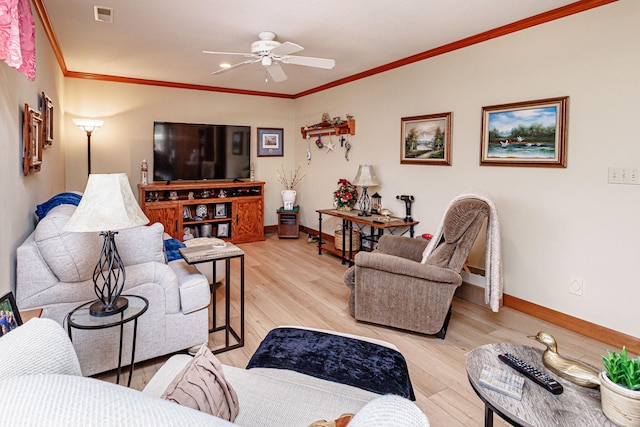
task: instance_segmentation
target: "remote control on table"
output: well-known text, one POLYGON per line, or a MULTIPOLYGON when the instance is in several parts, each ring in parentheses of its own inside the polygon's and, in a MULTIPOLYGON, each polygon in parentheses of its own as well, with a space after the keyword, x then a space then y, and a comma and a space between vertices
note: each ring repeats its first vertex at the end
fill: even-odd
POLYGON ((563 387, 559 382, 538 370, 510 353, 504 353, 497 356, 501 361, 510 366, 553 394, 561 394, 563 391, 563 387))

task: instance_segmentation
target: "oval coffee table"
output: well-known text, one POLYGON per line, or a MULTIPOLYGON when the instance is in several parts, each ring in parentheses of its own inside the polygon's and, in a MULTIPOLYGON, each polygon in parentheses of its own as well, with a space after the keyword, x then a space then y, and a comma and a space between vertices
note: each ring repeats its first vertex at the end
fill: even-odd
POLYGON ((576 427, 607 427, 616 425, 607 419, 601 410, 600 394, 599 390, 579 386, 561 378, 546 368, 542 361, 542 351, 533 347, 515 344, 488 344, 474 349, 467 357, 466 365, 469 383, 485 405, 485 427, 493 426, 493 413, 497 414, 514 426, 543 427, 555 426, 576 427), (498 359, 500 353, 510 353, 559 381, 564 387, 563 394, 555 395, 526 378, 521 401, 479 385, 479 379, 484 365, 495 367, 522 375, 498 359))

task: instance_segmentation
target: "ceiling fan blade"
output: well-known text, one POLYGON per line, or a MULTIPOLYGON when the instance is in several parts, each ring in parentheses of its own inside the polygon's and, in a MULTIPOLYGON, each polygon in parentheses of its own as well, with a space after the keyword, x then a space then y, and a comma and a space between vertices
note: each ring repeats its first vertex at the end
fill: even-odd
POLYGON ((278 56, 287 55, 297 52, 302 51, 304 48, 301 46, 294 43, 289 42, 285 42, 273 48, 269 52, 274 55, 278 56))
POLYGON ((201 52, 207 54, 226 55, 235 55, 249 57, 256 57, 256 55, 252 53, 245 53, 227 52, 207 51, 203 51, 201 52))
POLYGON ((332 69, 335 65, 335 60, 331 59, 299 56, 285 56, 281 59, 283 63, 298 65, 314 67, 328 69, 332 69))
POLYGON ((269 74, 274 82, 279 82, 283 81, 287 79, 287 77, 280 65, 276 62, 273 62, 270 66, 266 67, 267 70, 269 74))
POLYGON ((256 60, 252 59, 248 60, 238 63, 226 68, 222 68, 219 70, 215 71, 211 73, 213 75, 222 73, 238 67, 260 61, 260 59, 256 60))

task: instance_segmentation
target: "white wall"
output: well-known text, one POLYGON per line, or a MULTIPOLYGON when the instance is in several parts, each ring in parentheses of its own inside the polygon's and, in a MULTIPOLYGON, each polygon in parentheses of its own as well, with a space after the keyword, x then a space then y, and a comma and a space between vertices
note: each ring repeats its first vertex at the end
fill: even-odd
POLYGON ((276 210, 281 204, 280 189, 274 185, 277 168, 282 164, 289 168, 294 159, 294 100, 242 95, 85 80, 67 78, 66 83, 65 122, 66 126, 67 190, 83 191, 86 185, 87 173, 87 138, 85 132, 73 125, 72 119, 81 117, 98 118, 105 121, 104 126, 92 133, 91 141, 92 173, 126 172, 137 197, 137 185, 140 181, 140 168, 143 158, 149 162, 149 173, 152 174, 153 146, 153 121, 160 121, 221 124, 252 126, 251 145, 252 161, 256 166, 256 180, 269 182, 265 187, 265 224, 276 224, 276 210), (257 158, 257 127, 273 127, 284 128, 284 157, 257 158))
MULTIPOLYGON (((505 293, 640 338, 640 322, 636 321, 640 286, 638 268, 640 232, 640 186, 607 184, 607 166, 640 167, 640 147, 637 129, 640 76, 640 1, 625 0, 338 87, 296 100, 296 127, 319 122, 323 111, 334 115, 354 114, 357 134, 349 139, 353 147, 348 163, 341 152, 328 153, 311 146, 313 157, 310 167, 305 162, 306 143, 298 136, 296 160, 304 164, 307 178, 298 191, 303 224, 317 228, 316 209, 329 208, 338 178, 354 179, 359 164, 373 164, 382 185, 373 189, 382 195, 383 205, 404 217, 404 204, 394 199, 397 194, 414 194, 413 218, 420 221, 418 233, 434 232, 451 197, 470 188, 491 192, 499 209, 502 228, 505 293), (570 95, 567 169, 523 167, 478 166, 482 106, 570 95), (400 117, 448 112, 453 112, 453 166, 400 165, 400 117), (568 293, 570 277, 584 279, 584 296, 580 297, 568 293)), ((331 229, 330 220, 322 226, 331 229)))
POLYGON ((65 161, 63 153, 62 123, 60 113, 63 100, 63 78, 42 27, 35 11, 33 11, 36 23, 36 81, 30 82, 24 76, 0 60, 0 186, 1 190, 0 229, 2 233, 0 240, 0 295, 11 290, 15 292, 15 281, 16 249, 34 228, 36 205, 45 202, 52 195, 64 190, 64 175, 65 161), (52 147, 44 150, 42 168, 40 172, 24 177, 22 171, 22 117, 25 103, 36 109, 40 108, 41 92, 44 91, 54 102, 54 142, 52 147))

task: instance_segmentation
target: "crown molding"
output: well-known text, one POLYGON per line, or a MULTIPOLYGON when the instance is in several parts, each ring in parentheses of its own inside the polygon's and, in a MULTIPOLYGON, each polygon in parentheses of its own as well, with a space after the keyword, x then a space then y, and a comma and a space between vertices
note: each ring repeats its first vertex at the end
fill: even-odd
POLYGON ((156 86, 207 91, 291 99, 299 98, 391 70, 397 68, 467 47, 542 24, 612 3, 619 0, 583 0, 509 24, 411 56, 341 79, 292 95, 277 93, 246 90, 145 79, 72 71, 68 70, 60 47, 42 0, 32 0, 43 26, 63 74, 66 77, 156 86))

